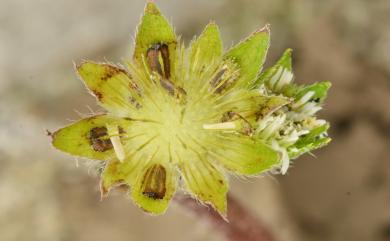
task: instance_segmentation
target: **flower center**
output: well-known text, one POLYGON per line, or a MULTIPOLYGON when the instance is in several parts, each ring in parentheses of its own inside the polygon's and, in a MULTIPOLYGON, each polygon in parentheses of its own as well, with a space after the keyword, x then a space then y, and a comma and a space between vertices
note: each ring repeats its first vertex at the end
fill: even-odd
POLYGON ((150 156, 150 152, 157 157, 168 160, 171 162, 177 163, 185 160, 189 153, 194 152, 206 152, 205 148, 199 145, 205 142, 202 140, 213 138, 209 130, 203 129, 203 124, 211 122, 213 118, 212 106, 206 101, 201 100, 197 97, 187 94, 185 101, 180 101, 161 88, 155 92, 152 97, 143 99, 149 103, 144 103, 144 108, 140 109, 139 119, 143 121, 135 121, 133 130, 136 137, 133 141, 135 143, 131 149, 136 149, 140 152, 150 156))

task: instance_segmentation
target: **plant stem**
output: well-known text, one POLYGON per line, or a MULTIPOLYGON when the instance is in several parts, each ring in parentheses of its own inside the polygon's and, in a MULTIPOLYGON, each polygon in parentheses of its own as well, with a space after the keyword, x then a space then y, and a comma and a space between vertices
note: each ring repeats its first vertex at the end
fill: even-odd
POLYGON ((258 218, 254 216, 252 212, 244 207, 239 201, 230 195, 228 195, 228 222, 223 219, 213 208, 201 205, 195 200, 188 196, 180 195, 176 195, 176 202, 187 209, 188 209, 197 217, 206 221, 223 235, 230 241, 276 241, 269 230, 267 228, 258 218))

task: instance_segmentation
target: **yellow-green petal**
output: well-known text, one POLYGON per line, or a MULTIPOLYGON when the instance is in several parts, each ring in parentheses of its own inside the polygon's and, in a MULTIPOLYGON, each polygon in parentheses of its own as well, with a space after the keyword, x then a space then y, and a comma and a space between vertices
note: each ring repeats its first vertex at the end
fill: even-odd
POLYGON ((104 170, 101 175, 101 182, 100 184, 102 197, 107 195, 111 189, 121 184, 124 184, 130 187, 133 185, 137 176, 137 171, 143 167, 144 163, 135 161, 130 158, 122 162, 116 159, 110 160, 112 161, 107 162, 104 170))
POLYGON ((194 74, 201 72, 203 68, 204 68, 219 60, 222 55, 223 48, 219 30, 218 26, 214 23, 209 23, 205 28, 199 37, 192 42, 190 48, 190 54, 191 72, 194 74))
POLYGON ((270 38, 270 31, 268 25, 263 28, 257 31, 251 35, 246 39, 236 45, 225 54, 224 58, 233 60, 240 68, 239 72, 240 76, 237 81, 236 86, 241 87, 246 87, 250 86, 254 82, 264 63, 269 46, 270 38))
MULTIPOLYGON (((163 62, 162 67, 166 67, 165 71, 169 71, 169 74, 165 75, 170 76, 174 71, 176 56, 176 47, 177 43, 176 36, 172 27, 169 23, 164 16, 161 15, 160 11, 154 3, 148 2, 145 9, 144 14, 138 27, 135 41, 134 58, 137 63, 141 66, 148 62, 148 51, 151 50, 161 52, 163 46, 165 48, 168 50, 163 52, 163 62)), ((152 69, 149 65, 148 67, 152 69)))
POLYGON ((184 182, 186 189, 197 199, 204 203, 210 204, 224 217, 226 217, 227 207, 227 202, 226 197, 228 190, 228 183, 226 178, 224 174, 219 170, 208 160, 204 160, 199 157, 195 157, 192 159, 186 160, 180 165, 180 169, 184 182))
POLYGON ((106 129, 107 124, 116 123, 125 133, 126 127, 129 123, 125 120, 117 119, 113 117, 105 115, 98 115, 81 120, 58 130, 52 134, 52 143, 55 148, 72 155, 98 160, 108 160, 114 158, 115 154, 109 135, 107 128, 106 129))
POLYGON ((231 112, 236 112, 241 116, 249 120, 256 121, 260 118, 262 118, 272 113, 283 106, 291 102, 291 99, 283 96, 266 96, 262 94, 257 90, 238 89, 240 90, 233 91, 227 95, 221 101, 217 106, 220 111, 231 112))
POLYGON ((123 69, 116 66, 104 63, 105 64, 96 63, 87 61, 77 65, 77 71, 79 75, 89 89, 96 97, 101 105, 106 109, 112 113, 119 116, 129 116, 141 107, 140 98, 137 92, 137 87, 131 79, 131 76, 123 69))
POLYGON ((268 170, 280 163, 280 158, 279 153, 263 142, 261 140, 246 136, 233 134, 220 134, 218 140, 213 144, 215 148, 211 152, 211 157, 227 169, 235 173, 245 175, 256 175, 268 170))
POLYGON ((139 174, 136 179, 131 189, 131 196, 134 202, 141 208, 145 211, 154 215, 163 214, 166 210, 176 190, 178 179, 178 173, 175 167, 170 163, 166 163, 152 162, 144 167, 143 169, 138 171, 139 174))

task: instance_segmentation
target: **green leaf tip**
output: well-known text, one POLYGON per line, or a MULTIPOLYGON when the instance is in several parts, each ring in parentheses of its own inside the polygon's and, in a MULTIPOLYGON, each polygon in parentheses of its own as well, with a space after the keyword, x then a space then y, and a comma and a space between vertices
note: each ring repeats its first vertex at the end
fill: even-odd
POLYGON ((205 28, 198 38, 192 41, 190 48, 190 61, 192 64, 192 68, 194 73, 201 71, 205 66, 210 64, 210 63, 218 61, 222 55, 223 48, 219 30, 218 26, 215 23, 211 22, 205 28))
POLYGON ((155 1, 148 1, 147 3, 144 11, 145 15, 148 14, 156 15, 160 15, 161 14, 160 11, 157 6, 154 2, 155 1))
POLYGON ((277 64, 285 68, 290 71, 292 71, 292 54, 293 50, 289 48, 287 49, 286 49, 282 56, 279 60, 277 64))

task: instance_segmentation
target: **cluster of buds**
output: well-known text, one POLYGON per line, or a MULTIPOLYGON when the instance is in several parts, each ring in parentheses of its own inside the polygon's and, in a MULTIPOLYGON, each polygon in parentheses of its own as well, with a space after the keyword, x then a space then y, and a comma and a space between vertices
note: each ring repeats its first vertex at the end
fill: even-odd
POLYGON ((260 75, 256 83, 256 87, 265 95, 269 96, 271 95, 282 96, 289 99, 289 103, 259 121, 256 132, 265 140, 282 153, 282 159, 280 169, 282 175, 286 173, 291 160, 305 153, 321 147, 329 143, 330 139, 327 135, 329 124, 324 120, 315 118, 315 114, 320 110, 323 102, 331 85, 330 82, 325 81, 316 83, 308 86, 304 85, 299 85, 292 83, 294 76, 292 70, 291 49, 287 49, 277 63, 260 75))

